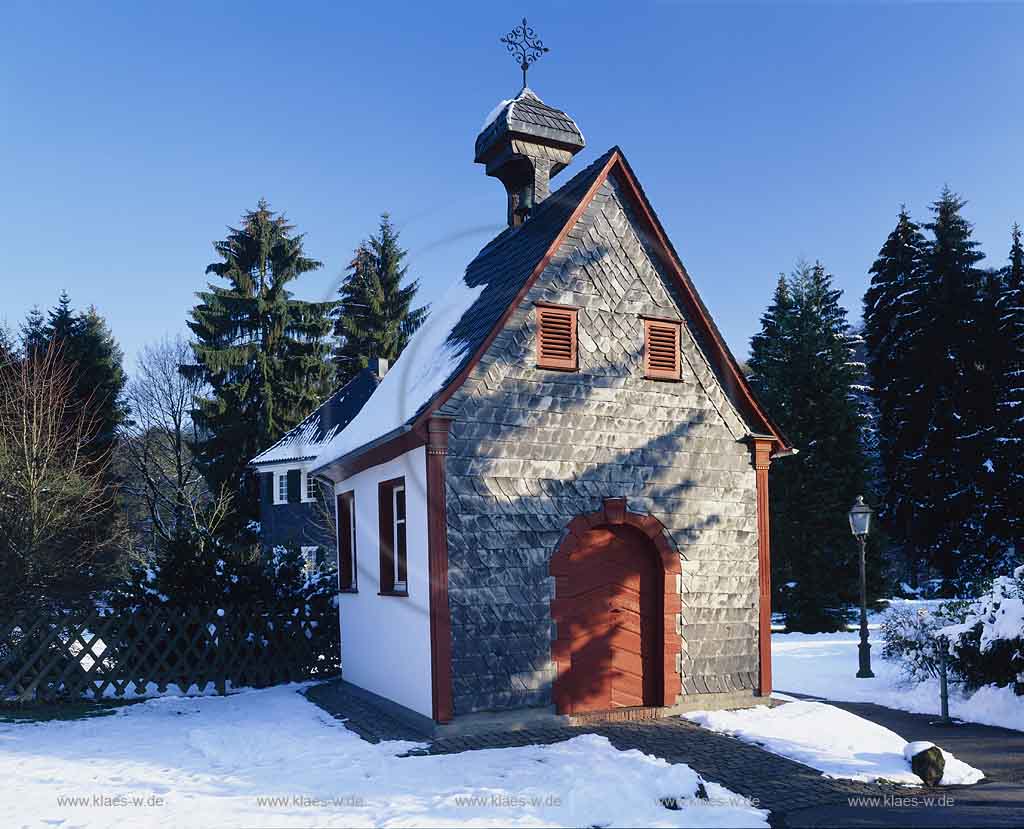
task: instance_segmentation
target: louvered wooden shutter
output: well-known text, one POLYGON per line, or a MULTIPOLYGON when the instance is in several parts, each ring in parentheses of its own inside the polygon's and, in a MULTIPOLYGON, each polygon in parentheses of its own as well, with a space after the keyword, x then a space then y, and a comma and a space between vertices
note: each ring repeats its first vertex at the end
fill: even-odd
POLYGON ((553 306, 536 306, 538 336, 537 341, 537 365, 541 368, 572 371, 577 370, 577 310, 572 308, 553 306))
POLYGON ((680 366, 680 323, 645 319, 645 345, 644 360, 646 377, 653 379, 679 380, 681 375, 680 366))

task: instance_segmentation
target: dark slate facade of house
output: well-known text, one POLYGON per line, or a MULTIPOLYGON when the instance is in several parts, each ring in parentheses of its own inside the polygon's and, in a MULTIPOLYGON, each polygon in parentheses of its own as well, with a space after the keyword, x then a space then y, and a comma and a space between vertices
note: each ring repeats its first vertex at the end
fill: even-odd
POLYGON ((272 446, 253 459, 250 464, 258 477, 260 498, 260 544, 265 553, 277 546, 298 547, 309 552, 316 564, 334 566, 336 552, 333 497, 310 473, 312 463, 320 447, 347 425, 369 399, 388 367, 387 360, 378 359, 330 396, 313 412, 272 446))

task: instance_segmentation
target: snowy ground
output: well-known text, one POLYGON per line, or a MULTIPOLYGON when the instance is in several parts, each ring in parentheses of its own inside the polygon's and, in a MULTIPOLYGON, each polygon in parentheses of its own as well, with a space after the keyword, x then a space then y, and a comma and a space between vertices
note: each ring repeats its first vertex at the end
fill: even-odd
MULTIPOLYGON (((795 760, 823 772, 824 776, 872 782, 876 779, 921 786, 921 780, 913 773, 904 753, 908 741, 892 731, 834 706, 820 703, 795 701, 773 708, 764 706, 732 711, 702 711, 684 715, 689 719, 709 729, 731 735, 762 746, 769 751, 795 760)), ((958 760, 951 753, 943 751, 946 762, 942 785, 967 784, 976 783, 984 777, 982 772, 958 760)))
POLYGON ((311 826, 767 826, 766 813, 716 784, 706 783, 709 801, 694 798, 700 778, 689 768, 633 751, 617 751, 605 738, 587 734, 556 745, 476 751, 446 756, 396 757, 415 745, 406 743, 367 744, 288 686, 217 698, 161 698, 125 707, 112 716, 61 722, 0 724, 0 826, 9 827, 49 825, 70 827, 311 826), (682 809, 668 810, 659 798, 678 798, 682 809))
MULTIPOLYGON (((840 701, 870 702, 896 709, 919 713, 939 713, 939 689, 937 680, 909 685, 903 681, 898 664, 885 661, 880 656, 882 645, 879 635, 880 614, 872 614, 869 623, 874 679, 857 679, 859 633, 809 634, 772 632, 773 686, 780 691, 804 694, 840 701)), ((983 687, 972 695, 965 695, 957 686, 950 684, 950 715, 966 721, 1010 728, 1024 731, 1024 697, 1016 697, 1011 688, 983 687)), ((912 602, 916 605, 929 606, 935 602, 912 602)))

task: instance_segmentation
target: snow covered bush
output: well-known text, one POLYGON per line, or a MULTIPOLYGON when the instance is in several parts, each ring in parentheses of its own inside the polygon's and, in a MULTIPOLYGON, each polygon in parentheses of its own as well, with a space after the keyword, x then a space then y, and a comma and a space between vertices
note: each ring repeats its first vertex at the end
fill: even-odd
POLYGON ((1001 576, 994 579, 989 589, 968 605, 963 621, 945 626, 940 632, 950 643, 950 649, 969 689, 991 684, 1001 687, 1014 684, 1019 694, 1024 684, 1024 565, 1015 569, 1012 576, 1001 576))
MULTIPOLYGON (((968 601, 951 601, 941 605, 933 611, 901 604, 889 609, 881 626, 883 645, 881 654, 884 659, 899 662, 905 678, 912 683, 922 682, 939 674, 939 631, 951 624, 961 623, 966 617, 968 601)), ((956 679, 957 667, 951 659, 946 662, 951 676, 956 679)))
POLYGON ((913 609, 904 605, 891 608, 882 625, 883 658, 899 662, 907 680, 919 682, 938 675, 939 648, 946 643, 948 677, 972 690, 988 685, 1024 687, 1024 567, 1018 567, 1012 575, 995 578, 989 588, 977 599, 946 602, 933 611, 913 609))

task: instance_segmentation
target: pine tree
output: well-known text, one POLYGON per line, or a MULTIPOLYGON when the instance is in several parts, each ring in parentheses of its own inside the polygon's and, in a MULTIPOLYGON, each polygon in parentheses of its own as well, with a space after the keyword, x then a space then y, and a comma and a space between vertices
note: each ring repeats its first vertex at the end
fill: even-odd
POLYGON ((196 363, 181 368, 188 376, 208 383, 211 394, 199 400, 193 418, 203 438, 196 449, 203 473, 212 492, 228 491, 235 499, 235 522, 224 530, 236 533, 257 515, 257 501, 246 482, 247 462, 311 412, 330 391, 331 371, 328 340, 333 302, 315 303, 296 300, 286 286, 301 275, 321 267, 321 263, 304 255, 302 235, 262 199, 255 210, 243 214, 241 228, 230 228, 227 239, 213 243, 220 260, 209 265, 207 271, 227 281, 227 287, 212 285, 200 293, 189 326, 196 337, 193 347, 196 363))
POLYGON ((927 289, 923 260, 926 242, 919 225, 912 220, 905 208, 901 208, 895 228, 888 236, 870 270, 871 282, 864 298, 864 335, 872 392, 878 413, 878 445, 884 485, 880 493, 880 520, 901 543, 911 582, 915 582, 919 568, 919 555, 912 542, 918 495, 916 476, 920 467, 920 438, 925 428, 925 421, 916 402, 922 372, 926 372, 929 355, 925 351, 921 309, 927 289))
POLYGON ((844 620, 844 605, 856 599, 859 573, 854 565, 856 548, 844 517, 857 495, 864 493, 866 467, 861 439, 862 421, 854 391, 861 379, 839 291, 832 286, 832 278, 820 264, 799 267, 788 279, 780 278, 771 306, 762 319, 762 330, 752 339, 750 364, 752 383, 801 453, 774 468, 771 488, 773 575, 790 629, 814 631, 836 629, 844 620))
POLYGON ((386 212, 381 218, 378 233, 357 248, 339 292, 341 300, 336 312, 335 335, 338 341, 334 356, 339 385, 349 381, 375 357, 396 361, 413 334, 425 320, 428 308, 411 308, 419 286, 418 281, 406 282, 408 268, 403 263, 407 253, 399 244, 399 235, 386 212))
POLYGON ((20 336, 22 349, 26 355, 33 355, 45 352, 48 340, 45 331, 46 319, 39 307, 35 306, 28 312, 25 322, 21 325, 20 336))
POLYGON ((43 354, 52 343, 58 347, 61 360, 73 367, 75 405, 85 408, 96 421, 95 436, 83 450, 95 461, 106 462, 114 445, 117 429, 126 417, 123 394, 126 378, 123 368, 123 354, 106 322, 93 306, 84 312, 75 312, 67 291, 62 291, 57 303, 45 316, 37 307, 30 311, 22 328, 22 345, 26 354, 43 354))
POLYGON ((932 234, 925 251, 928 286, 921 318, 924 349, 918 367, 923 388, 913 401, 926 415, 917 480, 923 510, 914 526, 915 539, 944 579, 946 592, 955 592, 958 574, 969 576, 975 565, 962 567, 961 558, 975 553, 984 536, 979 508, 985 491, 981 482, 991 436, 991 396, 984 391, 989 384, 988 366, 984 364, 982 275, 975 265, 984 257, 972 237, 972 227, 960 213, 966 202, 946 187, 932 206, 933 220, 925 226, 932 234))
POLYGON ((998 503, 1005 520, 1005 542, 1015 549, 1018 560, 1024 555, 1024 454, 1024 245, 1020 225, 1013 224, 1008 265, 1003 269, 998 307, 998 338, 1004 349, 1005 359, 998 389, 997 415, 996 464, 999 471, 998 503))

